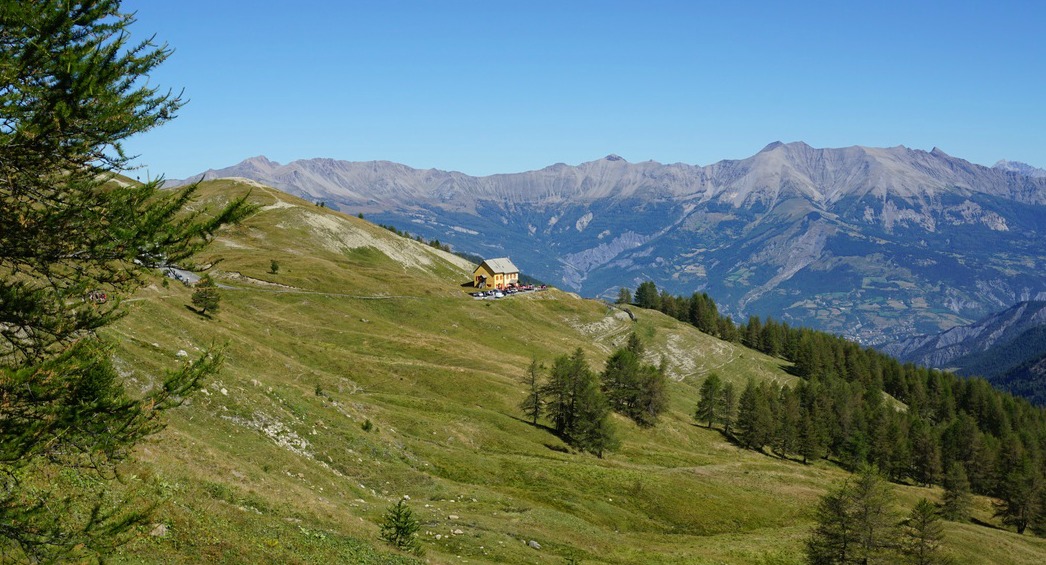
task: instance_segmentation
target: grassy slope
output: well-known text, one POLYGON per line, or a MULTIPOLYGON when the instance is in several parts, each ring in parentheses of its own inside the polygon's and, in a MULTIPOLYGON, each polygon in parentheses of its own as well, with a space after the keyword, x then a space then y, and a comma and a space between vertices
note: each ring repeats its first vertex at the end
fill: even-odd
MULTIPOLYGON (((110 334, 120 340, 119 364, 133 385, 145 387, 162 371, 215 342, 228 344, 226 367, 190 404, 171 413, 169 428, 139 448, 135 479, 167 496, 157 518, 168 527, 166 536, 146 536, 124 548, 115 561, 216 562, 409 562, 412 557, 390 551, 376 538, 383 509, 405 494, 422 523, 423 560, 435 563, 563 563, 566 558, 609 563, 798 563, 817 498, 846 475, 828 463, 807 466, 735 448, 718 433, 694 426, 690 418, 702 377, 711 370, 740 384, 749 377, 789 380, 777 360, 715 339, 654 312, 640 311, 638 324, 601 304, 556 291, 478 302, 464 295, 459 285, 468 280, 468 269, 450 256, 399 238, 363 221, 322 209, 273 190, 255 187, 254 198, 266 208, 241 226, 227 230, 201 259, 224 258, 214 269, 224 289, 221 311, 209 320, 187 309, 191 291, 177 283, 147 287, 126 304, 131 312, 110 334), (520 420, 522 370, 533 356, 544 362, 582 346, 596 369, 633 328, 647 341, 652 361, 666 353, 672 361, 671 409, 656 428, 647 431, 617 417, 623 448, 606 459, 571 453, 546 429, 520 420), (267 273, 271 258, 280 262, 279 274, 267 273), (360 425, 369 419, 375 428, 367 433, 360 425), (526 546, 528 540, 540 542, 541 551, 526 546)), ((948 524, 949 543, 960 563, 1036 563, 1046 557, 1046 541, 986 527, 948 524)), ((221 199, 245 189, 239 182, 219 181, 204 186, 204 197, 221 199)), ((921 496, 938 497, 937 491, 898 486, 899 501, 908 509, 921 496)), ((990 509, 982 499, 977 518, 990 522, 990 509)))

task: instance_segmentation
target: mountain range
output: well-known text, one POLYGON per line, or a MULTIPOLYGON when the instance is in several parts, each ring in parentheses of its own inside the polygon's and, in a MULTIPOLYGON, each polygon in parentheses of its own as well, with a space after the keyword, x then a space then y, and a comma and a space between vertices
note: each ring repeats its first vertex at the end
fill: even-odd
POLYGON ((1046 299, 1046 177, 1035 176, 1033 167, 1007 161, 989 168, 950 156, 936 148, 929 152, 905 147, 817 149, 801 142, 773 143, 747 159, 722 161, 706 166, 627 161, 615 155, 574 166, 559 163, 536 171, 480 177, 432 169, 421 170, 390 162, 352 162, 323 159, 300 160, 284 165, 259 157, 190 178, 243 177, 450 245, 455 249, 484 256, 508 256, 528 274, 587 296, 615 297, 620 286, 632 288, 649 279, 671 294, 709 293, 725 312, 739 318, 757 314, 833 332, 871 345, 963 325, 1022 301, 1046 299))

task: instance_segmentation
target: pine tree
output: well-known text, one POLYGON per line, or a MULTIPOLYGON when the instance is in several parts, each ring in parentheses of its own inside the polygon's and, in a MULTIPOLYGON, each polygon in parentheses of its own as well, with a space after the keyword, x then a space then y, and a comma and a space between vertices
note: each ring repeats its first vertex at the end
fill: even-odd
POLYGON ((944 492, 941 513, 944 518, 951 521, 963 522, 969 519, 972 500, 969 481, 962 465, 954 461, 949 467, 948 471, 944 478, 944 492))
POLYGON ((621 287, 616 300, 616 304, 625 305, 632 303, 632 295, 630 291, 627 287, 621 287))
POLYGON ((813 565, 833 565, 853 562, 856 551, 856 526, 848 492, 845 487, 828 493, 819 501, 816 513, 816 526, 806 544, 805 550, 807 562, 813 565))
POLYGON ((396 504, 391 506, 387 509, 380 527, 379 538, 400 549, 417 553, 421 548, 416 534, 420 527, 405 499, 400 499, 396 504))
POLYGON ((897 516, 893 508, 894 499, 889 486, 877 469, 870 467, 860 469, 852 485, 851 492, 857 536, 857 551, 855 555, 866 562, 881 561, 887 557, 896 544, 897 536, 897 516))
POLYGON ((743 445, 749 449, 760 450, 770 441, 773 431, 774 423, 766 386, 758 385, 750 379, 741 395, 739 402, 737 425, 738 436, 743 445))
POLYGON ((218 311, 221 296, 215 283, 209 276, 205 276, 196 284, 196 288, 191 297, 192 302, 200 314, 205 314, 209 311, 213 313, 218 311))
POLYGON ((642 362, 644 347, 637 335, 633 333, 629 337, 626 346, 613 352, 600 376, 602 391, 612 409, 632 419, 638 424, 646 427, 653 426, 667 406, 667 378, 663 369, 642 362))
POLYGON ((925 420, 918 418, 910 426, 909 439, 911 446, 910 451, 913 455, 913 478, 921 484, 928 485, 936 483, 940 480, 941 470, 940 444, 937 440, 932 430, 925 420))
POLYGON ((700 387, 700 396, 694 416, 694 419, 699 422, 705 422, 710 429, 715 421, 716 422, 721 414, 719 410, 722 400, 722 382, 719 376, 713 372, 708 375, 700 387))
POLYGON ((902 525, 900 545, 900 552, 906 562, 915 565, 944 565, 951 562, 941 553, 944 537, 944 529, 939 515, 934 505, 924 498, 919 501, 902 525))
POLYGON ((996 506, 995 517, 1001 517, 1004 524, 1014 526, 1018 534, 1023 534, 1026 528, 1035 521, 1042 509, 1038 506, 1042 499, 1043 480, 1041 468, 1036 465, 1030 456, 1024 455, 1018 465, 1007 473, 1000 485, 999 500, 996 506))
POLYGON ((645 281, 638 286, 634 297, 636 305, 643 308, 652 309, 660 309, 661 303, 659 294, 655 283, 651 281, 645 281))
POLYGON ((897 538, 896 523, 897 519, 892 507, 893 498, 888 486, 879 473, 871 468, 863 468, 860 473, 845 482, 841 487, 826 494, 820 501, 817 512, 815 528, 806 544, 807 562, 813 564, 864 563, 888 563, 897 538))
POLYGON ((666 365, 664 363, 659 368, 649 364, 642 365, 637 380, 638 394, 633 409, 629 415, 639 426, 650 427, 656 424, 661 414, 667 409, 668 399, 668 380, 665 370, 666 365))
POLYGON ((625 414, 630 413, 639 391, 639 375, 641 368, 640 358, 631 350, 627 348, 621 348, 614 351, 607 360, 605 368, 601 375, 602 389, 612 409, 625 414))
POLYGON ((737 395, 736 388, 733 382, 726 382, 722 388, 722 393, 720 396, 720 406, 718 410, 719 420, 723 427, 724 433, 730 436, 732 428, 736 420, 737 406, 737 395))
POLYGON ((527 395, 519 406, 526 416, 531 419, 531 423, 536 425, 540 417, 543 413, 544 405, 541 388, 541 375, 544 371, 544 367, 538 363, 537 359, 532 359, 531 363, 525 371, 522 381, 527 390, 527 395))
POLYGON ((146 499, 124 505, 112 494, 114 470, 139 440, 161 429, 160 413, 177 405, 220 365, 220 352, 213 351, 182 367, 142 398, 132 398, 121 385, 109 358, 109 348, 94 332, 121 316, 120 300, 144 284, 155 268, 184 261, 205 245, 222 224, 238 220, 251 211, 244 197, 210 214, 204 206, 195 213, 187 209, 196 189, 160 191, 160 179, 144 185, 116 178, 132 161, 123 151, 124 140, 171 120, 183 102, 177 96, 161 91, 147 78, 171 51, 148 41, 131 44, 133 16, 121 11, 118 0, 4 2, 0 10, 0 219, 0 370, 0 551, 6 558, 30 561, 85 560, 122 542, 148 515, 146 499), (61 480, 82 484, 77 497, 61 496, 61 480), (91 298, 100 295, 115 298, 102 303, 91 298))
POLYGON ((579 348, 571 356, 559 356, 553 363, 548 381, 542 388, 542 395, 545 400, 547 416, 553 421, 556 432, 569 444, 580 449, 595 453, 601 457, 605 451, 615 449, 617 445, 609 419, 609 404, 600 389, 598 377, 589 369, 583 350, 579 348))
POLYGON ((776 404, 776 419, 772 441, 773 448, 779 455, 784 456, 790 453, 795 453, 799 451, 802 415, 799 398, 796 392, 790 387, 782 387, 776 404))
POLYGON ((826 455, 826 433, 819 421, 811 411, 807 410, 803 410, 799 426, 798 449, 798 453, 803 459, 804 464, 821 459, 826 455))
POLYGON ((616 449, 619 444, 612 425, 609 420, 610 410, 605 398, 599 389, 597 380, 593 377, 580 381, 577 393, 576 406, 577 413, 572 427, 568 431, 568 438, 571 444, 578 448, 596 455, 601 459, 605 452, 616 449))

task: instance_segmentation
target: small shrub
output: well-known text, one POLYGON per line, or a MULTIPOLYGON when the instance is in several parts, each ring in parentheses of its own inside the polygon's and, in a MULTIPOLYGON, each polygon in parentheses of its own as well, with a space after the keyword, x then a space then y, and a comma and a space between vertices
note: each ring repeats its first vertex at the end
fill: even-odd
POLYGON ((388 508, 381 524, 380 538, 399 549, 420 554, 421 548, 416 534, 420 526, 409 507, 404 499, 400 499, 396 504, 388 508))
POLYGON ((372 422, 368 419, 367 419, 362 423, 361 427, 363 431, 368 432, 372 431, 373 427, 374 427, 372 422))

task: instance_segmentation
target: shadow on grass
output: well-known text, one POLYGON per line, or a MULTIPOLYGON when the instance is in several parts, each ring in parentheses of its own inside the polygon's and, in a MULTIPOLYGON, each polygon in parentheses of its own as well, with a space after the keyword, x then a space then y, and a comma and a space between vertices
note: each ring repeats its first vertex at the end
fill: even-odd
POLYGON ((738 448, 760 454, 769 457, 782 460, 806 465, 810 463, 805 461, 799 456, 790 456, 787 454, 780 454, 773 451, 772 449, 768 451, 763 448, 757 449, 753 449, 744 444, 736 435, 721 428, 709 427, 700 423, 694 422, 689 425, 704 430, 716 431, 729 443, 738 448))
MULTIPOLYGON (((566 439, 562 434, 557 433, 555 429, 547 425, 526 420, 513 415, 506 414, 509 418, 526 424, 532 427, 545 431, 562 440, 566 443, 566 439)), ((571 453, 570 448, 562 445, 556 445, 549 443, 542 443, 545 447, 553 451, 564 453, 571 453)))
POLYGON ((555 435, 557 435, 553 427, 543 424, 539 423, 535 423, 529 420, 526 420, 510 414, 505 414, 510 418, 517 421, 524 423, 532 427, 546 431, 555 435))
POLYGON ((1008 531, 1007 529, 994 524, 989 523, 971 516, 969 522, 975 525, 992 529, 1002 531, 1008 531))
POLYGON ((190 311, 199 316, 209 320, 214 318, 205 311, 198 310, 189 305, 185 305, 185 308, 190 311))

